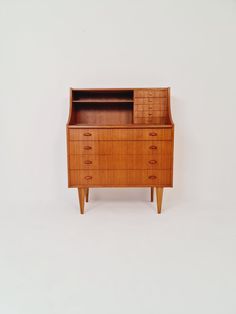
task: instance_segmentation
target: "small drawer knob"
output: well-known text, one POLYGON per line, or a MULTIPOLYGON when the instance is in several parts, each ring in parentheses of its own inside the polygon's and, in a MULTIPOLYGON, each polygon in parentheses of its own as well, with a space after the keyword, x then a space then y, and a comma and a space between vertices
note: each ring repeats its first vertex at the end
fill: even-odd
POLYGON ((84 149, 87 150, 91 150, 93 148, 90 146, 84 146, 84 149))
POLYGON ((152 132, 148 134, 151 136, 157 136, 157 133, 156 132, 152 132))
POLYGON ((84 177, 87 181, 88 180, 92 179, 92 176, 86 176, 84 177))
POLYGON ((92 164, 92 161, 88 160, 86 160, 85 159, 84 164, 92 164))
POLYGON ((92 134, 88 132, 83 134, 85 136, 92 136, 92 134))
POLYGON ((153 149, 157 149, 157 146, 153 145, 148 148, 155 150, 153 149))
POLYGON ((152 175, 147 178, 151 179, 153 179, 151 180, 158 178, 156 176, 152 175))
POLYGON ((149 163, 152 164, 156 164, 158 162, 155 160, 150 160, 149 163))

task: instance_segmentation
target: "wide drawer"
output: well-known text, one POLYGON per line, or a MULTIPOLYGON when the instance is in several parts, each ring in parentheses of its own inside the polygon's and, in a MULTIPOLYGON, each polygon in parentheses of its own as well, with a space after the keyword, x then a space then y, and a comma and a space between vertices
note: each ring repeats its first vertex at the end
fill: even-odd
POLYGON ((134 96, 135 98, 150 97, 167 97, 168 95, 168 90, 166 89, 139 89, 134 91, 134 96))
POLYGON ((85 140, 120 140, 124 141, 125 140, 153 140, 151 139, 160 140, 172 140, 172 129, 163 129, 159 128, 151 129, 91 129, 68 129, 68 138, 70 141, 85 140))
POLYGON ((122 155, 69 155, 69 169, 73 170, 80 169, 84 170, 89 169, 101 170, 116 169, 134 169, 138 170, 145 169, 172 169, 172 155, 155 156, 149 155, 128 155, 130 156, 122 155))
POLYGON ((138 105, 150 105, 155 104, 160 106, 164 106, 166 109, 167 105, 167 98, 158 98, 152 97, 149 97, 145 98, 139 98, 135 99, 135 104, 138 105))
POLYGON ((173 146, 171 141, 69 141, 69 155, 74 154, 97 155, 155 155, 159 154, 160 155, 165 155, 172 154, 173 146))
POLYGON ((97 186, 95 185, 104 186, 124 186, 128 185, 135 186, 172 186, 172 170, 69 170, 70 178, 69 186, 74 186, 82 185, 89 186, 97 186))

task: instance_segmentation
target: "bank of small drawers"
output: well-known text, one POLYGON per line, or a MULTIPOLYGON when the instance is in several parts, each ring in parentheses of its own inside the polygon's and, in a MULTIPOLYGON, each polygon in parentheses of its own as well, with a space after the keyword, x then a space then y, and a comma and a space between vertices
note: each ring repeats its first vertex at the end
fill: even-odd
POLYGON ((168 93, 167 89, 157 89, 159 90, 152 89, 144 90, 138 90, 134 92, 134 123, 143 124, 141 123, 148 124, 152 123, 157 124, 166 124, 168 117, 168 93))
POLYGON ((173 156, 172 129, 157 129, 69 129, 68 134, 69 170, 70 186, 86 185, 93 186, 105 185, 122 186, 128 185, 141 186, 172 186, 172 168, 173 156))

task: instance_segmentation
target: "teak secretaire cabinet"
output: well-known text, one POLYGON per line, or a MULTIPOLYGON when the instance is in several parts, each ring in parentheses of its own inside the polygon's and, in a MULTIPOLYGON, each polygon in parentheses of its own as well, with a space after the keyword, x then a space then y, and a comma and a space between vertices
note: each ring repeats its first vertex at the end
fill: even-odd
POLYGON ((111 88, 109 89, 71 89, 70 102, 70 109, 67 127, 68 178, 68 186, 78 188, 81 214, 84 214, 84 202, 88 200, 89 188, 96 187, 151 187, 151 201, 153 201, 154 188, 156 188, 157 204, 157 212, 161 213, 163 187, 173 187, 173 157, 174 135, 174 125, 171 117, 170 102, 170 88, 111 88))

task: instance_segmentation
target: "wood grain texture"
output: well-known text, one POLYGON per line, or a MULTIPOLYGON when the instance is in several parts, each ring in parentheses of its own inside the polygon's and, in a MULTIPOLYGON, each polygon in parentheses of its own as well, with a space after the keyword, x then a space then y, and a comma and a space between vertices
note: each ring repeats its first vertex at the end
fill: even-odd
POLYGON ((174 139, 174 126, 171 114, 170 101, 170 88, 120 88, 100 89, 96 88, 70 89, 70 107, 67 125, 67 148, 68 170, 68 186, 78 188, 81 214, 84 214, 84 201, 88 202, 89 194, 89 188, 94 187, 150 187, 152 202, 154 197, 154 188, 156 188, 157 202, 157 212, 161 213, 163 187, 173 187, 173 161, 174 139))
POLYGON ((171 186, 171 170, 70 170, 71 186, 87 185, 88 187, 100 185, 105 186, 129 186, 127 185, 136 186, 171 186))
POLYGON ((163 170, 172 168, 172 158, 171 154, 167 155, 143 155, 145 154, 139 155, 112 155, 114 154, 108 155, 102 155, 80 154, 72 155, 72 153, 69 157, 69 170, 84 170, 88 169, 93 170, 107 170, 111 169, 130 170, 135 170, 161 169, 163 170))
POLYGON ((159 187, 156 187, 157 203, 157 213, 160 214, 162 209, 162 205, 163 193, 163 188, 159 187))
POLYGON ((85 189, 83 188, 79 188, 78 191, 79 196, 80 210, 81 214, 84 214, 84 205, 85 193, 85 189))
POLYGON ((69 141, 85 140, 83 141, 92 140, 100 141, 109 140, 113 141, 120 140, 132 140, 136 141, 141 140, 172 140, 172 129, 134 129, 136 128, 128 129, 114 129, 110 127, 109 129, 89 129, 91 128, 83 129, 69 129, 69 141))
POLYGON ((70 155, 76 154, 93 155, 115 155, 113 156, 120 155, 155 155, 159 154, 167 155, 172 154, 172 141, 70 141, 69 144, 70 155))

